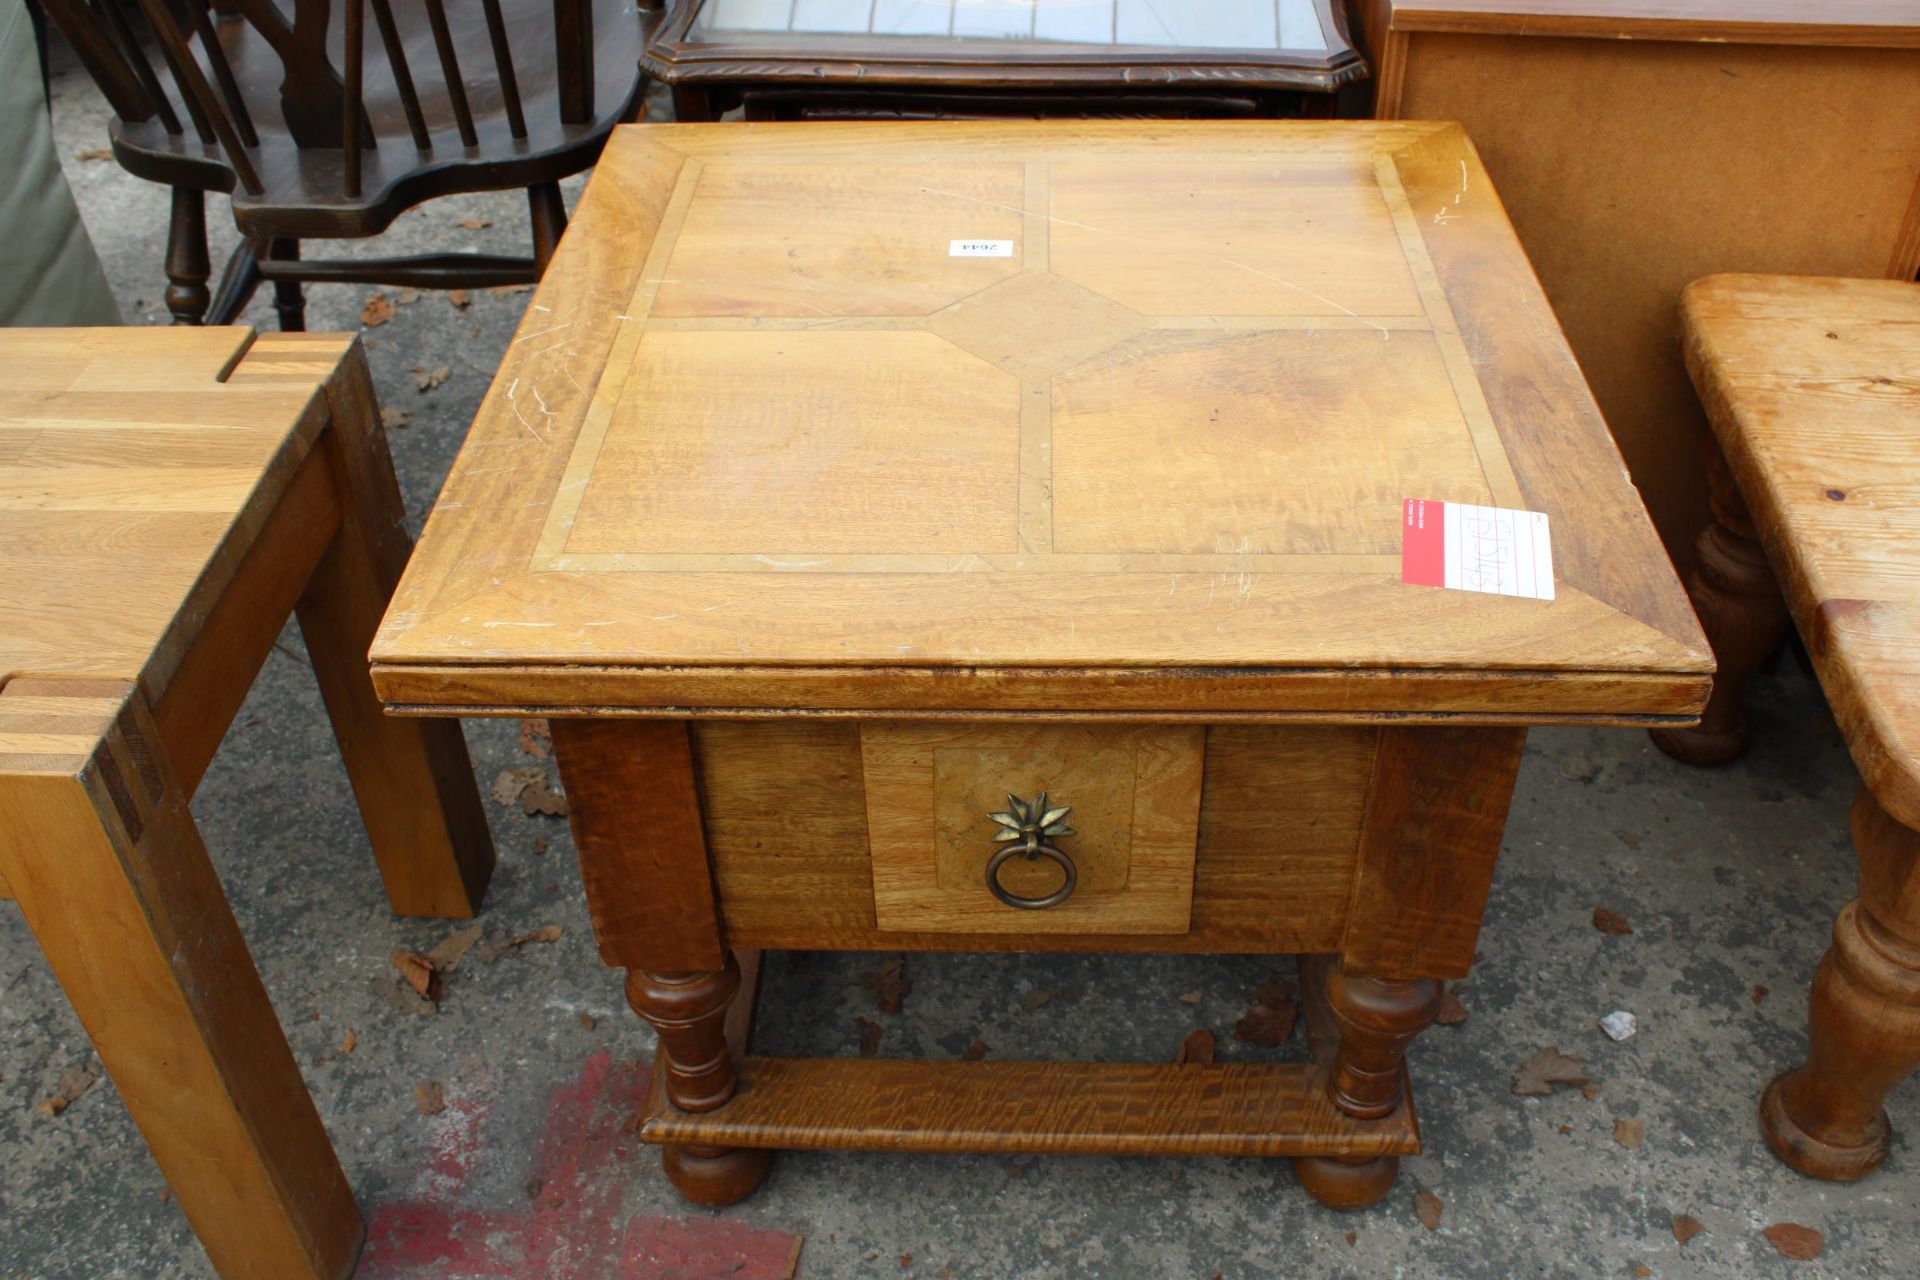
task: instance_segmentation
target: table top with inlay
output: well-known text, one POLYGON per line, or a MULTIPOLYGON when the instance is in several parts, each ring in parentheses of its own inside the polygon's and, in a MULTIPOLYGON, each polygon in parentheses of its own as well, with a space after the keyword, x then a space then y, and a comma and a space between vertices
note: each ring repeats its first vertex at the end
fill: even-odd
POLYGON ((1458 127, 1429 124, 1050 123, 630 126, 618 132, 481 410, 374 647, 376 685, 392 705, 476 711, 575 706, 706 713, 1005 711, 1065 714, 1467 718, 1479 722, 1687 719, 1705 698, 1711 655, 1480 163, 1458 127), (1403 501, 1415 497, 1547 513, 1557 585, 1551 601, 1406 585, 1400 573, 1403 501))
POLYGON ((1920 283, 1726 274, 1695 282, 1683 296, 1682 315, 1688 362, 1728 462, 1735 472, 1807 648, 1861 772, 1883 807, 1910 826, 1920 827, 1920 283))

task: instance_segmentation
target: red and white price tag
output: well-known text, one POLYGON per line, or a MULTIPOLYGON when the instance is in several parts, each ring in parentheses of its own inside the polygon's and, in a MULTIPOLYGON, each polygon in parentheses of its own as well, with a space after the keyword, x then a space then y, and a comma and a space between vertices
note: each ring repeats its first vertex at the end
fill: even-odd
POLYGON ((1407 498, 1403 511, 1402 583, 1544 600, 1554 599, 1554 582, 1548 517, 1545 513, 1407 498))

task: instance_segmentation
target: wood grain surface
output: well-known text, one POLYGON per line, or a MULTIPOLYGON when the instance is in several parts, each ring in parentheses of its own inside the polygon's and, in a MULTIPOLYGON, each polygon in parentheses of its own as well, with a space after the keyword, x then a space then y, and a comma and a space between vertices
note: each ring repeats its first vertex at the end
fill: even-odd
POLYGON ((1176 1065, 769 1058, 750 1055, 738 1064, 739 1090, 725 1106, 696 1115, 664 1107, 644 1116, 637 1134, 647 1142, 781 1148, 1104 1155, 1381 1155, 1418 1153, 1419 1131, 1411 1106, 1372 1122, 1348 1117, 1329 1100, 1320 1068, 1293 1064, 1176 1065))
POLYGON ((1697 282, 1684 295, 1683 318, 1687 362, 1833 710, 1864 780, 1886 811, 1909 827, 1920 827, 1920 452, 1920 285, 1896 282, 1724 275, 1697 282))
POLYGON ((784 684, 783 705, 812 710, 992 706, 1004 669, 1036 711, 1120 711, 1084 695, 1114 672, 1133 685, 1125 710, 1189 712, 1215 679, 1239 684, 1242 712, 1321 711, 1294 676, 1315 671, 1344 715, 1435 710, 1434 677, 1469 676, 1445 710, 1462 716, 1685 717, 1703 700, 1710 658, 1472 146, 1450 125, 1054 123, 1050 125, 638 126, 619 132, 504 363, 374 647, 377 681, 388 702, 447 707, 660 705, 692 712, 750 707, 784 684), (1411 495, 1525 506, 1551 515, 1561 590, 1552 603, 1403 586, 1398 577, 1398 507, 1411 495), (950 240, 1006 241, 1008 256, 952 256, 950 240))
MULTIPOLYGON (((860 731, 876 925, 889 931, 969 933, 1184 933, 1190 922, 1205 733, 1199 726, 1052 726, 952 725, 865 723, 860 731), (1007 810, 1009 794, 1031 801, 1044 793, 1050 806, 1067 806, 1074 834, 1054 842, 1077 866, 1077 887, 1066 901, 1040 911, 1008 907, 991 895, 984 874, 989 858, 1000 849, 989 813, 1007 810)), ((1035 898, 1057 889, 1064 876, 1051 863, 1014 861, 1002 868, 999 882, 1012 893, 1035 898)))
POLYGON ((1920 47, 1920 4, 1910 0, 1377 0, 1389 8, 1395 30, 1684 41, 1897 47, 1920 47))
MULTIPOLYGON (((1338 950, 1351 893, 1355 857, 1378 731, 1364 728, 1215 727, 1208 734, 1189 927, 1177 934, 1055 932, 1046 927, 1047 912, 1027 912, 1024 931, 961 933, 883 928, 876 919, 859 727, 851 722, 701 722, 692 727, 708 844, 729 944, 749 947, 866 950, 1163 951, 1245 953, 1338 950)), ((934 856, 930 832, 921 856, 934 856)))
POLYGON ((1384 118, 1457 120, 1474 140, 1669 552, 1686 571, 1707 518, 1705 463, 1708 431, 1674 339, 1680 292, 1693 279, 1727 271, 1913 279, 1920 265, 1920 47, 1920 4, 1899 0, 1882 3, 1517 4, 1515 10, 1692 13, 1713 25, 1693 35, 1664 19, 1642 39, 1583 39, 1550 13, 1496 20, 1463 3, 1393 4, 1375 0, 1362 21, 1377 72, 1376 114, 1384 118), (1859 38, 1808 41, 1774 18, 1841 23, 1848 12, 1869 20, 1859 38), (1459 14, 1457 27, 1430 29, 1424 15, 1439 11, 1459 14), (1749 38, 1725 28, 1757 14, 1764 29, 1749 38))

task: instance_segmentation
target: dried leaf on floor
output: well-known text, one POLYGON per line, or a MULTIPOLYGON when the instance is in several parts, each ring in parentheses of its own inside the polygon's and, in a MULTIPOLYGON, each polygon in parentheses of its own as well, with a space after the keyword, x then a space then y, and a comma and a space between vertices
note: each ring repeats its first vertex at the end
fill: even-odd
POLYGON ((1641 841, 1639 834, 1631 831, 1621 831, 1616 833, 1619 840, 1630 849, 1639 849, 1641 841))
POLYGON ((549 838, 543 835, 535 837, 531 843, 531 852, 537 856, 544 856, 548 851, 550 844, 549 838))
POLYGON ((344 1055, 353 1053, 357 1047, 357 1037, 352 1028, 348 1027, 344 1031, 339 1051, 344 1055))
POLYGON ((522 293, 529 292, 532 286, 528 284, 513 284, 487 287, 486 293, 496 296, 507 296, 522 293))
POLYGON ((360 321, 365 328, 379 327, 391 320, 396 313, 396 308, 392 300, 383 292, 375 292, 367 297, 360 312, 360 321))
POLYGON ((1594 928, 1605 934, 1616 936, 1629 934, 1633 932, 1629 922, 1625 917, 1604 907, 1595 907, 1592 914, 1592 923, 1594 928))
POLYGON ((1210 1066, 1215 1064, 1215 1041, 1212 1031, 1202 1028, 1190 1032, 1183 1040, 1174 1059, 1175 1065, 1203 1065, 1210 1066))
POLYGON ((449 936, 425 954, 425 958, 439 974, 451 973, 467 953, 484 935, 484 927, 478 924, 464 927, 449 936))
POLYGON ((414 992, 425 999, 437 1001, 442 993, 441 979, 433 963, 428 958, 417 953, 403 950, 395 950, 390 957, 391 962, 414 992))
POLYGON ((98 1076, 92 1068, 81 1063, 64 1069, 56 1082, 55 1091, 36 1105, 36 1110, 45 1117, 54 1118, 59 1116, 92 1087, 98 1076))
POLYGON ((1614 1120, 1613 1131, 1613 1139, 1617 1145, 1629 1149, 1638 1149, 1644 1144, 1644 1129, 1642 1123, 1636 1119, 1619 1117, 1614 1120))
POLYGON ((1753 1004, 1757 1006, 1764 1001, 1770 990, 1765 984, 1753 983, 1751 990, 1751 999, 1753 1004))
POLYGON ((1469 1012, 1459 999, 1452 986, 1447 986, 1442 993, 1440 1007, 1436 1020, 1442 1025, 1455 1025, 1465 1022, 1470 1016, 1469 1012))
POLYGON ((1782 1255, 1795 1260, 1810 1261, 1820 1256, 1824 1249, 1824 1235, 1817 1230, 1803 1225, 1791 1223, 1776 1223, 1763 1229, 1762 1234, 1782 1255))
POLYGON ((1673 1236, 1678 1244, 1685 1245, 1690 1239, 1706 1230, 1704 1225, 1698 1218, 1685 1214, 1675 1214, 1672 1219, 1671 1227, 1673 1236))
POLYGON ((1264 983, 1252 994, 1249 1010, 1235 1024, 1234 1039, 1262 1047, 1276 1047, 1290 1038, 1298 1016, 1298 1007, 1294 1000, 1294 985, 1286 980, 1264 983))
POLYGON ((1415 1203, 1416 1215, 1421 1224, 1429 1231, 1438 1230, 1444 1210, 1444 1203, 1438 1196, 1424 1186, 1416 1190, 1415 1203))
POLYGON ((434 1016, 438 1011, 434 1002, 421 996, 402 980, 395 978, 374 978, 369 980, 369 989, 373 995, 388 1002, 398 1013, 422 1016, 434 1016))
POLYGON ((515 936, 510 940, 509 945, 515 947, 530 943, 551 943, 559 941, 564 936, 564 929, 561 924, 555 923, 515 936))
POLYGON ((536 766, 501 771, 495 778, 490 794, 496 803, 505 806, 510 806, 518 803, 521 795, 528 787, 544 780, 546 771, 536 766))
POLYGON ((878 1010, 885 1014, 898 1014, 902 1011, 904 998, 912 992, 912 981, 905 976, 905 957, 893 959, 876 970, 861 975, 859 982, 874 993, 878 1010))
POLYGON ((417 390, 423 393, 430 392, 447 382, 451 375, 451 369, 449 365, 442 363, 429 368, 417 365, 410 370, 415 375, 417 390))
POLYGON ((793 1239, 782 1275, 782 1280, 794 1280, 797 1275, 801 1254, 807 1238, 805 1235, 798 1235, 793 1239))
POLYGON ((476 230, 488 228, 492 225, 491 220, 483 217, 469 217, 460 220, 459 226, 464 229, 476 230))
POLYGON ((568 815, 568 804, 564 794, 554 789, 551 781, 543 774, 539 780, 525 788, 519 796, 522 812, 528 816, 539 815, 561 817, 568 815))
POLYGON ((409 415, 404 411, 396 407, 389 405, 381 407, 381 420, 383 428, 390 430, 407 428, 410 424, 409 415))
POLYGON ((885 1032, 884 1026, 862 1016, 857 1016, 854 1021, 859 1031, 858 1049, 861 1057, 872 1057, 877 1051, 885 1032))
POLYGON ((1202 1003, 1204 999, 1204 993, 1198 990, 1180 994, 1177 998, 1182 1003, 1196 1006, 1202 1003))
POLYGON ((414 1096, 419 1113, 425 1117, 441 1113, 445 1108, 445 1103, 443 1086, 438 1081, 428 1080, 417 1085, 414 1090, 414 1096))
POLYGON ((964 1061, 982 1061, 991 1048, 983 1040, 975 1039, 968 1046, 961 1056, 964 1061))
POLYGON ((394 301, 399 305, 407 305, 417 301, 420 295, 417 289, 409 287, 403 287, 396 290, 394 301))
POLYGON ((108 161, 113 159, 113 151, 109 148, 96 148, 79 151, 75 153, 74 158, 79 161, 88 162, 108 161))
POLYGON ((471 293, 465 289, 454 289, 447 292, 446 297, 450 305, 459 310, 465 310, 471 305, 472 297, 471 293))
POLYGON ((1510 1086, 1514 1094, 1524 1096, 1547 1096, 1553 1093, 1556 1085, 1585 1086, 1588 1082, 1581 1057, 1561 1054, 1556 1046, 1547 1046, 1516 1066, 1510 1086))
POLYGON ((581 1012, 577 1019, 578 1023, 583 1030, 590 1032, 597 1028, 597 1020, 591 1013, 581 1012))
POLYGON ((537 759, 545 760, 551 757, 551 733, 549 721, 544 718, 533 717, 521 719, 517 745, 521 752, 537 759))

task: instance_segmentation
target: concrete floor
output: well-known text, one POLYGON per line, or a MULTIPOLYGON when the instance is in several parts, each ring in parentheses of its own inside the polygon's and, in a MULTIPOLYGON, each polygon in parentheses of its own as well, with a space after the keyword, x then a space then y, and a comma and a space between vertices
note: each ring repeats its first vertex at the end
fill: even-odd
MULTIPOLYGON (((1756 690, 1756 750, 1735 767, 1695 772, 1659 756, 1640 732, 1549 730, 1532 735, 1474 975, 1458 993, 1471 1017, 1427 1032, 1411 1054, 1427 1148, 1376 1210, 1344 1217, 1309 1200, 1282 1161, 780 1155, 764 1189, 724 1214, 688 1209, 621 1126, 644 1083, 653 1037, 623 1007, 618 976, 597 963, 565 823, 490 804, 501 859, 481 922, 512 934, 558 923, 562 939, 457 970, 435 1017, 402 1009, 388 955, 432 946, 456 926, 390 918, 295 630, 271 659, 193 804, 209 848, 372 1229, 360 1275, 373 1279, 781 1276, 801 1235, 800 1276, 1081 1277, 1913 1276, 1920 1273, 1920 1084, 1892 1097, 1893 1158, 1865 1184, 1835 1187, 1797 1177, 1761 1145, 1753 1109, 1763 1083, 1802 1052, 1806 983, 1855 874, 1844 825, 1856 778, 1815 685, 1789 659, 1756 690), (1523 1099, 1508 1089, 1513 1066, 1547 1044, 1584 1057, 1599 1090, 1523 1099), (1785 1259, 1760 1232, 1784 1221, 1822 1231, 1826 1251, 1813 1263, 1785 1259), (1616 1045, 1595 1024, 1616 1008, 1635 1012, 1642 1031, 1616 1045), (1610 937, 1590 923, 1598 905, 1627 916, 1633 933, 1610 937), (444 1087, 445 1110, 422 1116, 414 1090, 431 1079, 444 1087), (1445 1205, 1435 1229, 1415 1215, 1421 1188, 1445 1205), (1643 1146, 1615 1142, 1617 1118, 1640 1122, 1643 1146), (1677 1213, 1706 1228, 1683 1247, 1670 1227, 1677 1213)), ((1228 1061, 1303 1052, 1253 1049, 1230 1038, 1251 991, 1289 966, 1255 959, 912 956, 905 1012, 884 1016, 858 978, 885 957, 770 957, 761 1041, 778 1050, 854 1053, 860 1016, 884 1025, 883 1053, 953 1058, 977 1037, 999 1057, 1169 1058, 1187 1030, 1212 1027, 1228 1061)), ((99 1065, 17 913, 0 906, 0 1276, 198 1278, 212 1273, 109 1082, 102 1079, 55 1119, 35 1110, 68 1068, 99 1065)), ((478 296, 464 312, 427 293, 363 336, 383 398, 410 417, 391 437, 415 525, 434 497, 527 296, 478 296), (417 391, 411 369, 446 363, 453 376, 431 394, 417 391)), ((60 151, 129 322, 160 322, 165 193, 81 153, 105 145, 105 109, 82 75, 62 62, 54 102, 60 151)), ((384 248, 524 246, 524 202, 502 197, 449 200, 408 214, 384 248)), ((481 723, 468 734, 482 782, 526 764, 511 724, 481 723)), ((366 289, 314 289, 312 328, 355 328, 366 289)), ((223 205, 209 217, 231 242, 223 205)))

